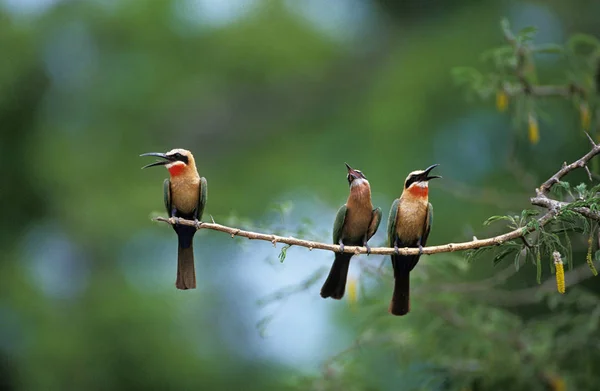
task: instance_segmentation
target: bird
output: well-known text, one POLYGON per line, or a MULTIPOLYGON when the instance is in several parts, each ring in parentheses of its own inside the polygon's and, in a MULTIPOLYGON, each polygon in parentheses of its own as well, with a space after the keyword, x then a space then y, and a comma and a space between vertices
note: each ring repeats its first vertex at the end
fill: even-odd
POLYGON ((152 156, 163 159, 147 165, 141 169, 156 166, 165 166, 169 172, 170 178, 165 179, 163 184, 164 204, 169 216, 175 219, 173 227, 178 237, 178 262, 176 284, 176 288, 181 290, 196 289, 196 276, 194 263, 193 238, 196 232, 196 227, 178 224, 179 218, 193 220, 197 223, 201 221, 207 200, 207 182, 205 178, 199 176, 192 153, 184 149, 177 148, 165 153, 145 153, 139 156, 152 156))
POLYGON ((409 275, 418 262, 429 235, 433 217, 433 207, 428 201, 428 185, 430 180, 442 177, 429 173, 440 164, 434 164, 425 169, 411 172, 407 177, 404 183, 404 188, 401 196, 393 201, 388 219, 388 240, 389 246, 394 248, 395 254, 391 258, 394 274, 394 289, 389 309, 390 314, 400 316, 405 315, 410 311, 409 290, 409 275), (399 255, 398 247, 419 247, 419 255, 399 255))
POLYGON ((344 245, 365 246, 369 255, 370 251, 368 240, 377 232, 382 216, 381 208, 372 208, 370 184, 364 174, 359 170, 352 169, 346 162, 347 180, 351 190, 346 203, 338 209, 333 228, 333 243, 340 245, 341 252, 335 254, 335 258, 327 278, 320 292, 322 298, 342 299, 344 295, 350 261, 354 254, 344 253, 344 245))

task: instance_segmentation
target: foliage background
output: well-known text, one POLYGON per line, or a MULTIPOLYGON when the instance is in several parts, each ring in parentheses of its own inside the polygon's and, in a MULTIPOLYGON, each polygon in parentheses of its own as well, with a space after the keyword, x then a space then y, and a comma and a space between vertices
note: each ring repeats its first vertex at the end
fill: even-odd
MULTIPOLYGON (((146 162, 139 153, 184 147, 194 152, 202 175, 209 180, 209 201, 206 212, 218 222, 256 229, 293 233, 329 242, 334 213, 347 197, 344 161, 364 171, 372 185, 374 202, 387 213, 408 172, 439 162, 443 179, 431 186, 435 215, 430 245, 487 236, 502 230, 502 226, 482 227, 486 217, 526 209, 534 188, 563 163, 581 156, 588 148, 575 107, 567 101, 544 102, 539 143, 532 144, 524 127, 514 127, 509 113, 498 113, 492 100, 467 99, 450 77, 455 66, 490 67, 480 61, 482 51, 502 43, 499 21, 505 16, 516 28, 537 25, 536 43, 564 43, 572 32, 600 36, 599 2, 526 1, 250 0, 196 0, 110 1, 2 0, 0 6, 0 170, 4 183, 0 191, 3 208, 0 267, 0 388, 9 390, 68 389, 355 389, 359 390, 508 389, 593 389, 599 378, 598 283, 594 278, 567 290, 567 296, 536 294, 535 267, 530 262, 505 281, 483 280, 512 265, 483 257, 467 264, 461 254, 423 257, 413 277, 413 312, 402 320, 386 315, 391 289, 391 276, 369 272, 387 258, 354 258, 351 278, 359 280, 357 301, 323 301, 317 293, 333 255, 291 247, 283 264, 269 243, 234 240, 216 232, 202 232, 195 238, 199 289, 188 293, 174 290, 176 241, 171 228, 149 222, 151 215, 162 212, 162 170, 139 171, 146 162), (285 288, 312 278, 317 282, 306 289, 285 288), (485 289, 456 289, 479 280, 485 289)), ((540 79, 563 82, 566 61, 541 56, 540 79)), ((586 237, 572 236, 575 263, 585 263, 586 237)), ((584 171, 569 177, 575 182, 586 180, 584 171)), ((382 245, 384 226, 372 242, 382 245)), ((552 278, 548 260, 543 278, 552 278)))

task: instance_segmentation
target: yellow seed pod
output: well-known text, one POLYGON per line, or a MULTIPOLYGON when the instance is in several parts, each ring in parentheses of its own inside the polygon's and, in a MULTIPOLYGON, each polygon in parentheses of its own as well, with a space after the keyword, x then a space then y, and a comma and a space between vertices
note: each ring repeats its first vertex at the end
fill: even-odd
POLYGON ((593 246, 592 234, 591 233, 588 239, 588 250, 586 258, 586 261, 590 269, 594 276, 595 276, 599 275, 594 265, 592 256, 593 246))
POLYGON ((556 277, 557 289, 559 293, 564 294, 566 290, 565 287, 565 283, 564 268, 562 260, 559 252, 554 250, 553 254, 554 262, 556 269, 556 277))
POLYGON ((528 118, 528 137, 531 144, 537 144, 539 141, 540 136, 539 135, 539 129, 537 119, 533 113, 529 113, 528 118))
POLYGON ((357 293, 358 280, 357 278, 353 276, 349 276, 348 282, 347 284, 348 298, 349 304, 353 309, 356 307, 358 292, 357 293))
POLYGON ((589 131, 591 123, 591 115, 588 103, 585 101, 580 104, 579 110, 580 112, 580 118, 582 129, 585 131, 589 131))
POLYGON ((553 391, 566 391, 566 384, 564 380, 559 376, 555 374, 551 374, 547 376, 547 377, 550 388, 553 391))
POLYGON ((500 112, 505 112, 508 106, 508 96, 505 91, 502 89, 497 92, 496 97, 496 104, 497 110, 500 112))

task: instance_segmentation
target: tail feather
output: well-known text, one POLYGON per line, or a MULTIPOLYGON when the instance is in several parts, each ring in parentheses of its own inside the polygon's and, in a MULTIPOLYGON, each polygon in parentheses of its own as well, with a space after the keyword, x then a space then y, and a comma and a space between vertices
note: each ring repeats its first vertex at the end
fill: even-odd
POLYGON ((350 261, 352 254, 342 253, 336 253, 334 261, 327 278, 321 289, 321 297, 326 298, 330 297, 334 299, 341 299, 344 295, 350 261))
POLYGON ((180 244, 178 250, 178 264, 177 271, 176 288, 181 290, 192 289, 196 289, 196 277, 195 272, 194 259, 193 246, 191 245, 184 249, 180 244))
POLYGON ((394 315, 400 316, 405 315, 410 311, 409 289, 410 287, 410 274, 401 272, 402 273, 396 273, 394 280, 394 289, 392 297, 389 308, 389 312, 394 315))

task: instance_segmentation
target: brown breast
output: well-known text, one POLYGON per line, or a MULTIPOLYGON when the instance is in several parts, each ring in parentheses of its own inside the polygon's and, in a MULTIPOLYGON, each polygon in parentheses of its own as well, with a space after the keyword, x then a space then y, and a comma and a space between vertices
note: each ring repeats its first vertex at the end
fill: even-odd
POLYGON ((425 221, 427 216, 428 204, 428 200, 425 198, 404 197, 404 193, 400 199, 396 222, 396 229, 398 236, 402 238, 405 241, 415 241, 423 235, 426 226, 425 221))
POLYGON ((367 231, 371 221, 373 208, 370 196, 370 189, 366 186, 359 189, 352 189, 346 204, 347 210, 342 237, 354 240, 362 240, 362 239, 367 231))
POLYGON ((197 208, 199 196, 200 191, 199 190, 200 182, 199 178, 187 178, 171 177, 171 199, 172 205, 176 207, 182 213, 191 213, 197 208))

